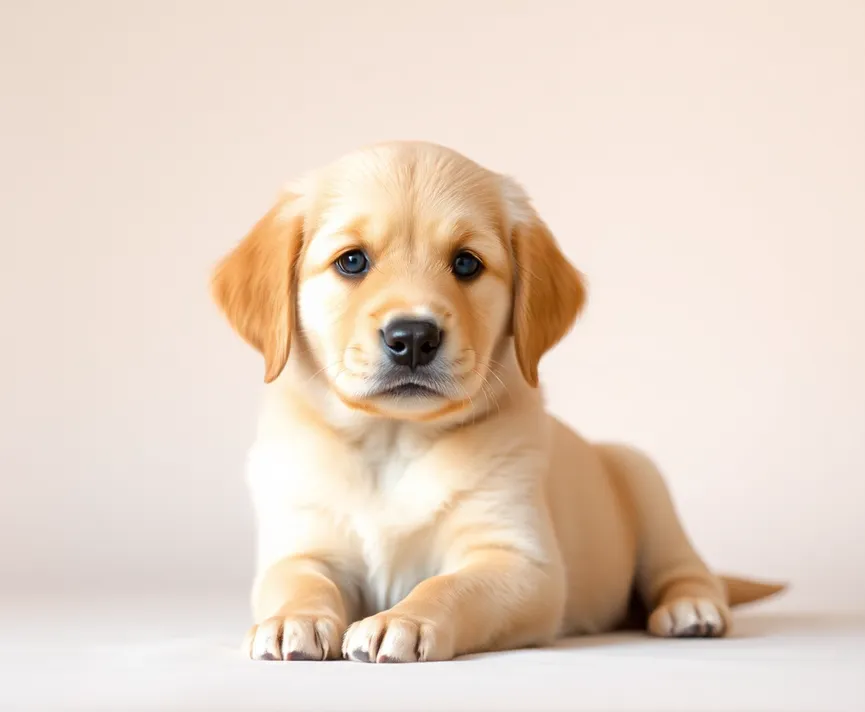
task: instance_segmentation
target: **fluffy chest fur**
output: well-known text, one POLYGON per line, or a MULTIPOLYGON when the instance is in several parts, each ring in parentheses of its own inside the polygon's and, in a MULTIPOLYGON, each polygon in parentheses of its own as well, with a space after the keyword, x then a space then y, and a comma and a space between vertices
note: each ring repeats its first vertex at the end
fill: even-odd
POLYGON ((355 448, 358 465, 370 486, 360 506, 349 515, 351 527, 361 559, 354 563, 360 567, 354 573, 361 590, 362 606, 369 612, 377 612, 389 608, 406 596, 415 585, 425 578, 434 574, 439 562, 429 526, 442 503, 441 498, 434 496, 423 497, 422 486, 417 499, 411 497, 410 490, 422 485, 425 477, 423 463, 432 445, 431 439, 401 424, 384 422, 367 432, 355 448))
POLYGON ((347 590, 356 590, 361 608, 372 611, 384 610, 405 596, 418 582, 438 572, 442 562, 432 527, 457 492, 442 479, 433 452, 436 438, 413 427, 384 421, 356 436, 321 443, 315 432, 294 429, 291 439, 263 439, 252 450, 248 464, 248 478, 252 490, 259 527, 258 548, 259 565, 262 569, 285 557, 327 553, 331 564, 345 582, 347 590))

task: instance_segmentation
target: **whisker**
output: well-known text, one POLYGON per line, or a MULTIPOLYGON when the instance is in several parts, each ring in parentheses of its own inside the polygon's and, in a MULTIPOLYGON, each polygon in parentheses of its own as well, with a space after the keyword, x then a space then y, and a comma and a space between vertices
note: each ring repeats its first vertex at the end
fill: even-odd
POLYGON ((505 392, 509 394, 509 390, 506 384, 496 371, 495 368, 491 368, 487 371, 496 378, 501 385, 505 392))
POLYGON ((474 424, 476 420, 476 412, 473 400, 471 396, 465 387, 461 383, 457 382, 457 384, 463 391, 470 402, 470 406, 472 411, 472 423, 474 424))
MULTIPOLYGON (((471 371, 481 380, 481 387, 485 394, 489 393, 492 397, 493 402, 496 406, 497 414, 500 414, 501 408, 499 401, 494 390, 483 375, 475 369, 471 371)), ((486 397, 489 403, 489 396, 486 397)))
POLYGON ((340 365, 340 360, 338 360, 324 366, 310 376, 305 382, 307 384, 313 379, 322 373, 331 368, 340 365))

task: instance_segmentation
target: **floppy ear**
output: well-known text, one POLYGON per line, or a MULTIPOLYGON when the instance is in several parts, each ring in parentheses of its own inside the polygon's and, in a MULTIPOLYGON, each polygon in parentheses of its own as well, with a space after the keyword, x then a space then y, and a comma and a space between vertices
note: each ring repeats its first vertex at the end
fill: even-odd
POLYGON ((585 289, 582 276, 569 262, 560 249, 550 230, 534 209, 524 191, 510 179, 506 179, 505 196, 510 215, 512 248, 515 262, 515 291, 512 324, 517 360, 524 378, 533 387, 538 386, 538 365, 541 357, 559 341, 571 328, 585 301, 585 289))
POLYGON ((288 359, 295 312, 294 287, 294 270, 302 241, 303 217, 297 209, 298 196, 292 194, 282 198, 258 222, 241 242, 218 265, 213 273, 211 287, 213 297, 232 326, 243 339, 259 351, 265 358, 265 382, 270 383, 281 373, 288 359))

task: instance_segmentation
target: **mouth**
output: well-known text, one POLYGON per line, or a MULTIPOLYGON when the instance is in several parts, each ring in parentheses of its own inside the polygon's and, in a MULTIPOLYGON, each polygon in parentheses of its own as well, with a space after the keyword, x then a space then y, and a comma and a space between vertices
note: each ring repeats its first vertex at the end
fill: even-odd
POLYGON ((441 393, 427 386, 416 383, 405 383, 381 389, 376 395, 382 397, 399 398, 397 399, 410 398, 425 398, 442 397, 441 393))

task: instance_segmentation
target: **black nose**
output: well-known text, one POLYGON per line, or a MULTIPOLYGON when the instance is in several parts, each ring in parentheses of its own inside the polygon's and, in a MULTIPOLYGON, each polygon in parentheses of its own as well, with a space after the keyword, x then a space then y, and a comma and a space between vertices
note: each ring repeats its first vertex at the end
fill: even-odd
POLYGON ((382 331, 382 339, 385 351, 394 363, 414 369, 428 364, 434 359, 442 339, 442 332, 435 323, 423 320, 400 319, 392 321, 382 331))

